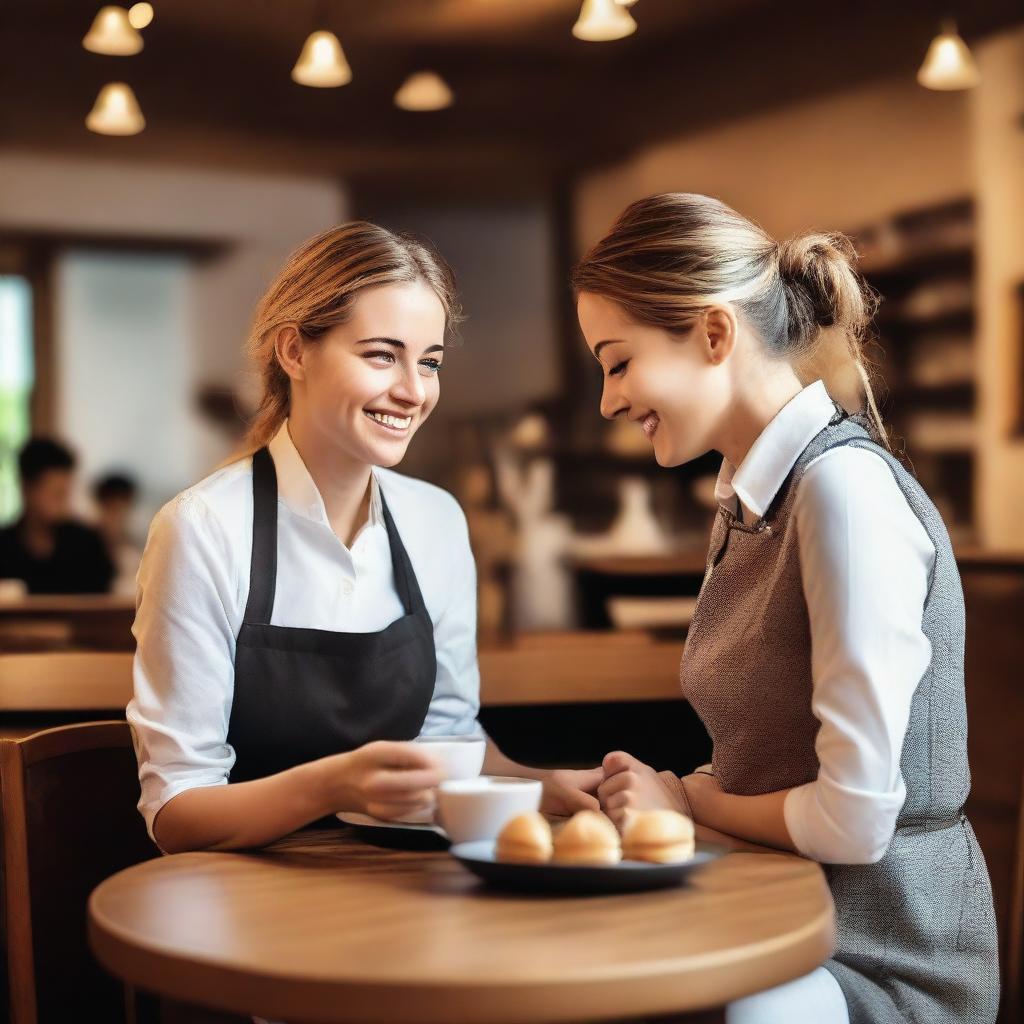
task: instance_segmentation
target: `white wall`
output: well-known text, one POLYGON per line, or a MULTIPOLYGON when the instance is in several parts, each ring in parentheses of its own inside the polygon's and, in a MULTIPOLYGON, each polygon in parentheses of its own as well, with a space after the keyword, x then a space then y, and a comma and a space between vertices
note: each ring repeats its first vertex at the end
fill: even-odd
POLYGON ((977 507, 984 542, 998 548, 1024 550, 1024 533, 1020 525, 1020 511, 1024 504, 1024 438, 1014 432, 1016 414, 1024 401, 1021 391, 1024 380, 1024 313, 1016 295, 1024 283, 1024 123, 1024 28, 991 38, 975 48, 982 83, 972 96, 972 147, 977 185, 979 231, 978 286, 980 329, 978 337, 980 402, 979 443, 980 484, 977 507))
POLYGON ((54 283, 58 294, 55 359, 59 394, 57 433, 72 442, 79 453, 79 485, 120 467, 143 479, 149 494, 172 494, 196 471, 195 455, 200 439, 199 425, 191 411, 192 365, 183 355, 191 335, 190 264, 182 256, 98 253, 94 251, 68 250, 59 257, 54 283))
POLYGON ((117 439, 118 429, 137 430, 118 409, 140 409, 145 397, 168 416, 171 400, 185 403, 174 415, 175 424, 190 423, 182 438, 161 438, 155 422, 149 432, 153 449, 182 442, 179 450, 127 466, 139 475, 151 506, 205 473, 226 455, 224 439, 198 421, 193 410, 195 388, 208 383, 241 383, 244 377, 243 345, 254 304, 288 253, 303 239, 346 218, 349 203, 343 185, 329 178, 264 175, 144 165, 0 151, 0 229, 155 239, 205 240, 227 243, 220 257, 185 264, 126 253, 107 256, 70 252, 60 262, 57 278, 57 351, 68 364, 58 371, 60 426, 80 449, 89 466, 129 455, 138 460, 142 447, 117 439), (147 357, 121 363, 112 423, 99 427, 96 389, 98 374, 86 372, 92 356, 126 355, 131 347, 147 357), (153 313, 148 320, 132 294, 135 287, 147 295, 153 313), (120 306, 102 305, 97 299, 104 290, 117 296, 120 306), (111 450, 91 448, 101 442, 111 450))
POLYGON ((750 117, 653 146, 621 164, 586 177, 578 191, 575 205, 578 247, 583 250, 599 238, 626 204, 649 194, 667 191, 698 192, 717 196, 780 238, 809 228, 852 229, 889 213, 968 194, 973 186, 967 141, 969 107, 963 93, 934 93, 919 87, 912 78, 880 81, 857 90, 750 117))

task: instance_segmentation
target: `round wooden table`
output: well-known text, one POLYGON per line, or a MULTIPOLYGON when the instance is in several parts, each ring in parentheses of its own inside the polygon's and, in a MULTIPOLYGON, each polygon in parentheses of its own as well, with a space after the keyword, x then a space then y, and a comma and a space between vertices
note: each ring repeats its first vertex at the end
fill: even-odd
POLYGON ((128 984, 175 1000, 290 1022, 476 1022, 581 1021, 700 1011, 699 1020, 724 1019, 715 1009, 738 997, 804 975, 829 957, 833 942, 833 906, 821 867, 786 853, 731 853, 696 873, 689 887, 634 894, 573 897, 512 894, 488 888, 444 852, 395 850, 368 845, 347 828, 299 832, 257 853, 183 853, 140 864, 105 880, 92 894, 89 907, 90 942, 101 964, 128 984))

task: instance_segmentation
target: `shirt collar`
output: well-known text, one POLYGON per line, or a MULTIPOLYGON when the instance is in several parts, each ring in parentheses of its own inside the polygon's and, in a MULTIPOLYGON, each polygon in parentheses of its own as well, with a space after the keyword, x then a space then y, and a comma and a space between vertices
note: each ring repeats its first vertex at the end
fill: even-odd
POLYGON ((806 387, 787 403, 760 434, 737 469, 724 459, 716 484, 715 495, 720 504, 730 508, 736 496, 756 517, 763 517, 794 465, 809 443, 836 415, 836 406, 819 379, 806 387))
MULTIPOLYGON (((322 497, 301 456, 295 447, 290 435, 287 418, 267 446, 275 466, 279 499, 294 513, 304 518, 329 526, 329 522, 322 497)), ((383 513, 379 483, 375 472, 371 471, 369 525, 375 526, 383 524, 383 513)))

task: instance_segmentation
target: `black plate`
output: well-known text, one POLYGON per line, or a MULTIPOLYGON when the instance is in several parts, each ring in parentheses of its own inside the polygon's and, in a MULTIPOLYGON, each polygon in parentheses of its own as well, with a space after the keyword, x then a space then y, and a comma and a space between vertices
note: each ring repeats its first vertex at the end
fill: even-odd
POLYGON ((335 816, 343 824, 354 829, 361 840, 371 845, 382 848, 420 851, 447 850, 451 843, 442 830, 430 825, 383 821, 364 814, 341 812, 335 816))
POLYGON ((478 841, 452 845, 449 852, 468 869, 489 883, 502 888, 533 891, 583 893, 611 893, 637 891, 675 886, 684 882, 689 874, 722 855, 726 850, 712 844, 697 842, 694 857, 684 863, 658 864, 627 860, 611 866, 566 865, 553 862, 530 864, 502 862, 495 860, 495 841, 478 841))

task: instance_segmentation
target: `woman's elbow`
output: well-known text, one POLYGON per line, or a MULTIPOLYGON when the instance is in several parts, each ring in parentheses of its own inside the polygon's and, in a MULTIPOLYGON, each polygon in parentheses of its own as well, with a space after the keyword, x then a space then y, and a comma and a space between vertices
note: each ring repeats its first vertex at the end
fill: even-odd
POLYGON ((201 852, 213 849, 218 845, 217 838, 201 835, 202 829, 197 829, 194 819, 196 810, 202 812, 202 807, 194 808, 195 800, 190 795, 196 790, 185 790, 172 797, 158 809, 152 821, 151 834, 154 842, 164 854, 174 854, 192 852, 201 852))
POLYGON ((888 839, 883 843, 878 843, 871 845, 865 845, 854 850, 854 858, 849 861, 850 864, 867 865, 878 863, 883 859, 888 849, 888 839))
POLYGON ((167 855, 190 852, 198 852, 203 848, 189 841, 189 837, 173 825, 168 816, 168 820, 161 820, 162 815, 158 814, 152 825, 151 836, 155 844, 163 854, 167 855))
POLYGON ((861 834, 844 836, 834 845, 834 849, 828 851, 827 863, 849 865, 868 865, 880 862, 886 854, 892 837, 892 829, 883 834, 861 834))

